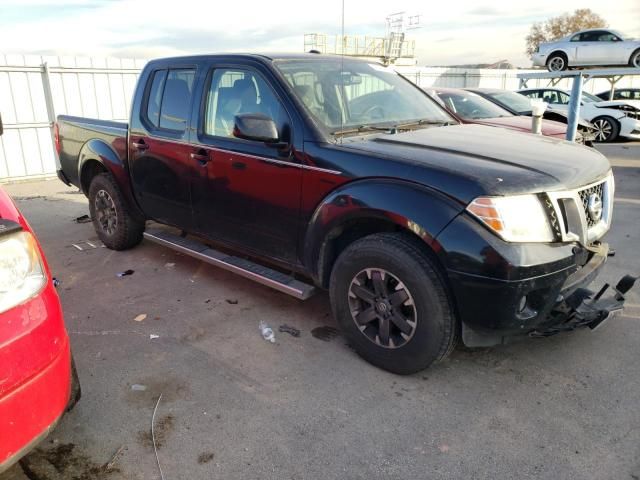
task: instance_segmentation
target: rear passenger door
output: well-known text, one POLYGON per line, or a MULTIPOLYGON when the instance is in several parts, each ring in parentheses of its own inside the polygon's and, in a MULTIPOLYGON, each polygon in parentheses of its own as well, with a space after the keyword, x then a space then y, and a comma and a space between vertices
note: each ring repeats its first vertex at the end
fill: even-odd
POLYGON ((132 118, 129 140, 129 154, 130 172, 135 197, 145 214, 152 219, 184 229, 192 229, 193 219, 191 204, 191 189, 195 168, 188 142, 191 108, 197 68, 193 66, 183 66, 177 65, 157 69, 151 72, 144 87, 144 92, 136 118, 132 118))

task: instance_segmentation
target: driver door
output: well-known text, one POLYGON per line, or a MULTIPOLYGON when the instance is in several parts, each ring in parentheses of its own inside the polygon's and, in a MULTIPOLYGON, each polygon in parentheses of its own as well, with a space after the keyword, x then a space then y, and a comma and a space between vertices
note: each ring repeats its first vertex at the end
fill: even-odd
POLYGON ((273 88, 259 72, 243 66, 232 67, 212 68, 205 83, 202 101, 203 112, 199 121, 197 142, 193 152, 200 164, 199 177, 194 188, 193 205, 197 230, 208 237, 252 251, 259 255, 291 263, 296 261, 302 170, 295 160, 290 116, 273 88), (281 142, 279 146, 268 145, 263 142, 236 138, 233 133, 235 115, 259 112, 275 121, 281 142))

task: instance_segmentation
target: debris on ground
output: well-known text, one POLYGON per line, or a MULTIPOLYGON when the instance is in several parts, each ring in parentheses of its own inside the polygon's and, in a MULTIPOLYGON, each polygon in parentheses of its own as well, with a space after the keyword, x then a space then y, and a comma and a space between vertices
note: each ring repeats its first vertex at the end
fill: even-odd
POLYGON ((312 336, 323 341, 329 342, 330 341, 339 335, 339 333, 337 329, 333 327, 327 326, 323 326, 315 328, 311 331, 312 336))
POLYGON ((238 300, 236 299, 226 299, 226 302, 229 304, 235 305, 238 304, 238 300))
POLYGON ((173 268, 175 267, 175 263, 169 262, 168 262, 163 265, 167 268, 173 268))
POLYGON ((159 338, 159 335, 155 334, 150 334, 149 337, 152 341, 152 339, 156 339, 159 338))
POLYGON ((278 331, 284 333, 288 333, 294 337, 298 338, 299 336, 300 338, 301 331, 298 329, 294 327, 289 326, 286 324, 282 324, 284 325, 280 325, 278 331))
POLYGON ((147 389, 146 385, 140 384, 135 384, 131 385, 131 390, 134 391, 146 391, 147 389))
POLYGON ((115 453, 111 459, 110 461, 105 464, 104 469, 107 473, 113 470, 115 466, 118 457, 124 449, 125 445, 123 444, 115 453))
POLYGON ((154 426, 155 418, 158 407, 162 398, 162 394, 160 394, 156 403, 155 407, 153 411, 151 422, 151 433, 153 445, 154 450, 157 464, 160 474, 161 480, 165 480, 163 474, 158 455, 154 426))
MULTIPOLYGON (((77 250, 82 251, 89 249, 96 249, 99 247, 93 243, 89 241, 82 241, 84 242, 80 242, 72 244, 70 245, 72 246, 77 249, 77 250)), ((105 247, 105 245, 100 245, 100 247, 105 247)))
POLYGON ((273 331, 264 321, 260 321, 259 326, 259 328, 261 332, 264 339, 272 343, 275 343, 275 336, 273 331))
POLYGON ((134 321, 138 322, 142 322, 143 321, 147 318, 147 314, 138 314, 134 319, 134 321))
POLYGON ((92 221, 90 217, 88 217, 90 216, 85 214, 74 219, 76 220, 73 220, 77 223, 81 224, 85 223, 89 223, 92 221))
POLYGON ((211 299, 208 299, 203 303, 207 304, 211 302, 211 299))
POLYGON ((121 277, 133 275, 131 274, 135 273, 134 270, 129 269, 122 272, 119 272, 117 275, 117 277, 121 277))
POLYGON ((53 277, 52 280, 54 287, 56 287, 56 288, 62 284, 62 281, 55 277, 53 277))

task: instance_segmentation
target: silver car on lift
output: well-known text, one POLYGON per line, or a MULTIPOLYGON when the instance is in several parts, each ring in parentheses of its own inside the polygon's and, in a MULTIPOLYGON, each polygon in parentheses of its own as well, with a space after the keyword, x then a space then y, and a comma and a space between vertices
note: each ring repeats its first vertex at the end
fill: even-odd
POLYGON ((596 66, 627 66, 640 68, 640 40, 629 38, 616 30, 602 29, 589 29, 577 32, 558 40, 551 42, 541 43, 532 57, 534 66, 546 66, 549 71, 561 71, 571 67, 596 66))

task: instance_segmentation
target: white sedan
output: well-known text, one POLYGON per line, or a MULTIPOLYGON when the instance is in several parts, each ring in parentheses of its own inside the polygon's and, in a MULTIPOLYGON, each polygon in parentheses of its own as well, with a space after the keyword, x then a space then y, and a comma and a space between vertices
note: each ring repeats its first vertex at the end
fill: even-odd
POLYGON ((570 67, 581 66, 618 66, 622 65, 640 68, 640 40, 629 38, 616 30, 598 29, 589 29, 580 31, 558 40, 551 42, 541 43, 536 51, 532 56, 534 66, 546 66, 549 71, 562 71, 570 67))
MULTIPOLYGON (((596 136, 595 140, 599 142, 609 142, 614 140, 619 136, 635 139, 640 139, 640 101, 628 100, 604 101, 593 95, 583 92, 581 100, 580 117, 593 124, 596 136)), ((533 99, 541 99, 549 105, 549 109, 556 110, 568 113, 570 97, 570 91, 554 88, 531 88, 517 91, 521 94, 533 99)))

